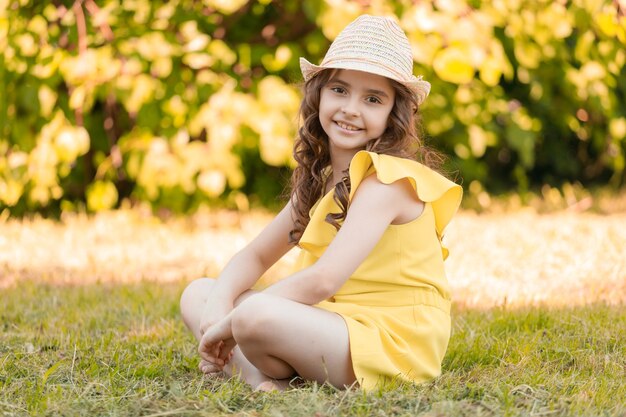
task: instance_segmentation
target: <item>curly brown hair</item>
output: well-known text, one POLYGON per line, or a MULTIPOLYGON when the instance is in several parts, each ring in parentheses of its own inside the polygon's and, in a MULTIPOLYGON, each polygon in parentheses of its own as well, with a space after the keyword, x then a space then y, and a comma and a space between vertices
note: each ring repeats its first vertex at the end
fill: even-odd
MULTIPOLYGON (((291 243, 298 243, 310 220, 309 213, 316 201, 323 196, 327 177, 326 170, 331 164, 328 138, 319 121, 319 108, 322 89, 338 71, 334 70, 323 70, 304 84, 304 95, 299 112, 301 125, 294 146, 294 158, 298 164, 293 173, 291 180, 291 197, 295 228, 290 232, 289 239, 291 243)), ((440 167, 442 158, 440 154, 424 146, 420 137, 420 122, 416 97, 408 88, 396 81, 390 80, 396 94, 394 105, 389 115, 388 126, 381 136, 367 143, 365 150, 381 154, 385 154, 415 160, 435 169, 440 167)), ((349 205, 350 182, 348 171, 344 171, 342 180, 336 184, 333 197, 342 212, 327 214, 326 221, 338 229, 345 218, 349 205)))

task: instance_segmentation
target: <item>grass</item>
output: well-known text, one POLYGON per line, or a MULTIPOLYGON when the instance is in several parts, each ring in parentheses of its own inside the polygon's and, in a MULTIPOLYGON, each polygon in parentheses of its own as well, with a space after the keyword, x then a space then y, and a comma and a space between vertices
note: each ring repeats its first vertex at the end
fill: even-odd
POLYGON ((0 415, 66 415, 167 416, 171 415, 312 416, 626 416, 626 306, 601 304, 573 307, 455 309, 453 317, 453 334, 445 361, 443 375, 434 381, 417 387, 399 384, 368 393, 360 391, 338 391, 326 386, 311 384, 283 394, 253 392, 238 380, 222 380, 202 377, 196 367, 195 343, 183 327, 178 311, 178 298, 184 282, 96 283, 85 285, 67 285, 25 281, 0 291, 0 415))
MULTIPOLYGON (((241 381, 205 378, 197 370, 196 344, 183 327, 178 310, 178 298, 188 280, 197 276, 215 276, 227 260, 271 219, 271 213, 256 211, 243 214, 213 211, 180 218, 159 219, 136 210, 123 210, 91 216, 67 213, 57 222, 35 216, 18 220, 0 216, 0 416, 54 415, 83 416, 213 416, 226 415, 249 416, 605 416, 626 417, 626 210, 616 210, 607 215, 579 211, 581 205, 568 203, 567 210, 542 213, 530 207, 479 214, 461 210, 445 235, 451 254, 445 265, 454 296, 453 333, 441 378, 418 386, 392 384, 373 392, 343 391, 313 384, 281 394, 253 392, 241 381)), ((296 257, 291 253, 264 277, 266 284, 288 274, 296 257)))

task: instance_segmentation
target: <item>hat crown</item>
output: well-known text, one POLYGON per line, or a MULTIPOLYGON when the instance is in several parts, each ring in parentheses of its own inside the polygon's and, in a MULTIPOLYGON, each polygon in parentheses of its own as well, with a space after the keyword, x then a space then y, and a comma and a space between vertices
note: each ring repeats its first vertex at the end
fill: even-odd
POLYGON ((381 66, 395 75, 393 78, 399 80, 408 80, 412 78, 413 59, 411 46, 405 34, 394 19, 387 17, 366 15, 362 15, 346 26, 332 43, 321 65, 328 66, 347 61, 362 62, 381 66))
POLYGON ((348 25, 343 30, 332 43, 325 57, 320 65, 314 65, 304 58, 300 57, 300 65, 305 82, 311 79, 321 71, 327 69, 338 69, 364 71, 386 77, 399 82, 410 89, 415 93, 418 105, 424 101, 430 92, 430 83, 413 75, 413 62, 412 49, 407 37, 396 21, 389 17, 362 15, 348 25))

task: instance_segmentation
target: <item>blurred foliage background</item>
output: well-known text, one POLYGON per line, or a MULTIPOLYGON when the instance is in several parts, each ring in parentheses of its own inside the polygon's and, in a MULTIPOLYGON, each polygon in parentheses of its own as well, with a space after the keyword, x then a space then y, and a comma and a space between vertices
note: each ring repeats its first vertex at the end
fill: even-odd
POLYGON ((244 210, 251 204, 275 205, 293 166, 291 148, 297 127, 297 111, 300 101, 298 56, 319 62, 338 31, 360 14, 396 15, 413 45, 416 72, 432 83, 432 93, 421 109, 427 142, 450 156, 448 168, 474 197, 514 190, 522 196, 541 186, 565 195, 595 184, 618 190, 626 184, 626 6, 621 1, 593 0, 444 0, 428 1, 392 0, 101 0, 0 0, 0 209, 15 216, 34 211, 52 214, 67 210, 95 211, 139 203, 186 214, 203 205, 224 205, 244 210))

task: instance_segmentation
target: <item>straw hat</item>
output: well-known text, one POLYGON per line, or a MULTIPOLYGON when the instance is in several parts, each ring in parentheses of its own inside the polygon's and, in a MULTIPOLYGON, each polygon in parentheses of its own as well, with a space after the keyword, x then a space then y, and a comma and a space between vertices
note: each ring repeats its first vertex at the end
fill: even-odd
POLYGON ((312 78, 324 69, 345 69, 362 71, 387 77, 403 84, 416 93, 418 105, 425 100, 430 91, 430 83, 423 81, 421 76, 417 77, 413 75, 413 60, 411 47, 405 34, 394 19, 387 17, 362 15, 346 26, 332 43, 323 60, 319 66, 311 63, 304 58, 300 58, 300 66, 305 82, 312 78))

